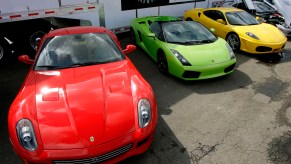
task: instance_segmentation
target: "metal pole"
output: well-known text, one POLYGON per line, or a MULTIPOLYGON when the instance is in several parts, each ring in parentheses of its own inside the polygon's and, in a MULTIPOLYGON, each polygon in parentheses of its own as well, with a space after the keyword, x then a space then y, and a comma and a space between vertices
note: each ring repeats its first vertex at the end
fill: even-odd
POLYGON ((60 7, 62 6, 61 1, 62 0, 58 0, 59 4, 59 8, 60 7))
POLYGON ((136 9, 136 18, 138 18, 138 9, 136 9))

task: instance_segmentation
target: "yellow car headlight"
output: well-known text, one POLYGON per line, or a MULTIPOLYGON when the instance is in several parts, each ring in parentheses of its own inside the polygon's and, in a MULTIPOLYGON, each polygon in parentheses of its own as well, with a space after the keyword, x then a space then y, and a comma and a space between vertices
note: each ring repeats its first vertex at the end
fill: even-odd
POLYGON ((246 32, 247 35, 255 39, 260 40, 257 36, 250 32, 246 32))

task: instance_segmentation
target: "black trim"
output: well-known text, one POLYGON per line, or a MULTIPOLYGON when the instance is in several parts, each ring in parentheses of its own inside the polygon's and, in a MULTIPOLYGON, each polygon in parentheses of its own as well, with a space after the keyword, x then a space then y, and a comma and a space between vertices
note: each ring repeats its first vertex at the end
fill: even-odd
POLYGON ((174 3, 172 2, 171 4, 170 0, 121 0, 121 9, 122 11, 127 10, 139 9, 143 8, 156 7, 161 6, 172 5, 188 3, 199 2, 204 1, 206 0, 191 0, 183 2, 178 2, 174 3), (149 2, 149 3, 146 2, 150 1, 149 2), (142 3, 143 2, 145 3, 142 3))

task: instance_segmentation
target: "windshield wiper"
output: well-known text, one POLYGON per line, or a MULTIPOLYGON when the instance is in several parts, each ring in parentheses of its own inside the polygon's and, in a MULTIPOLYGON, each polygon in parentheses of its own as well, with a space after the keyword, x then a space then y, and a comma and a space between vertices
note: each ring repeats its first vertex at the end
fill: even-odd
POLYGON ((190 41, 182 42, 187 45, 193 45, 200 44, 204 43, 198 40, 193 40, 195 41, 190 41))
POLYGON ((215 40, 208 39, 206 40, 201 40, 202 43, 213 43, 214 41, 215 40))
POLYGON ((208 43, 212 43, 215 41, 213 40, 208 39, 204 40, 196 40, 184 42, 184 44, 190 45, 199 44, 208 43))
POLYGON ((63 66, 56 66, 44 65, 38 66, 36 67, 47 68, 49 70, 61 69, 68 68, 72 68, 81 66, 85 66, 84 65, 83 63, 76 63, 72 64, 63 66))
POLYGON ((84 66, 84 63, 75 63, 68 65, 64 66, 60 66, 58 67, 59 69, 66 68, 73 68, 77 67, 84 66))
POLYGON ((41 66, 37 66, 35 67, 46 68, 50 70, 53 70, 58 68, 59 66, 43 65, 39 65, 41 66))

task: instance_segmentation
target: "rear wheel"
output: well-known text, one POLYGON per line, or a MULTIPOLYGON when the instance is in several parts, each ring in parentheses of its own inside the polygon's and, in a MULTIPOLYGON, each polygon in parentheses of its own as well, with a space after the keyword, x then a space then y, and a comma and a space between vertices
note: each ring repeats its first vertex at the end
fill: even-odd
POLYGON ((11 37, 7 37, 12 41, 14 46, 12 47, 14 48, 17 55, 27 54, 28 55, 32 58, 34 58, 36 53, 36 50, 38 46, 38 44, 41 38, 53 28, 55 28, 55 26, 53 25, 48 21, 41 19, 32 19, 34 20, 18 21, 12 23, 14 24, 7 25, 6 30, 11 30, 11 32, 13 28, 14 33, 11 37), (23 30, 19 31, 16 27, 23 27, 23 30))
POLYGON ((165 52, 160 51, 157 56, 157 65, 159 69, 159 70, 161 73, 166 75, 167 73, 168 75, 168 65, 166 57, 164 53, 165 52))
POLYGON ((38 42, 39 43, 41 39, 46 33, 42 31, 37 31, 33 33, 32 33, 30 37, 30 45, 32 49, 36 51, 38 46, 38 42))
POLYGON ((239 51, 240 49, 240 39, 238 35, 234 33, 230 33, 227 37, 226 40, 228 44, 229 44, 233 51, 239 51))

